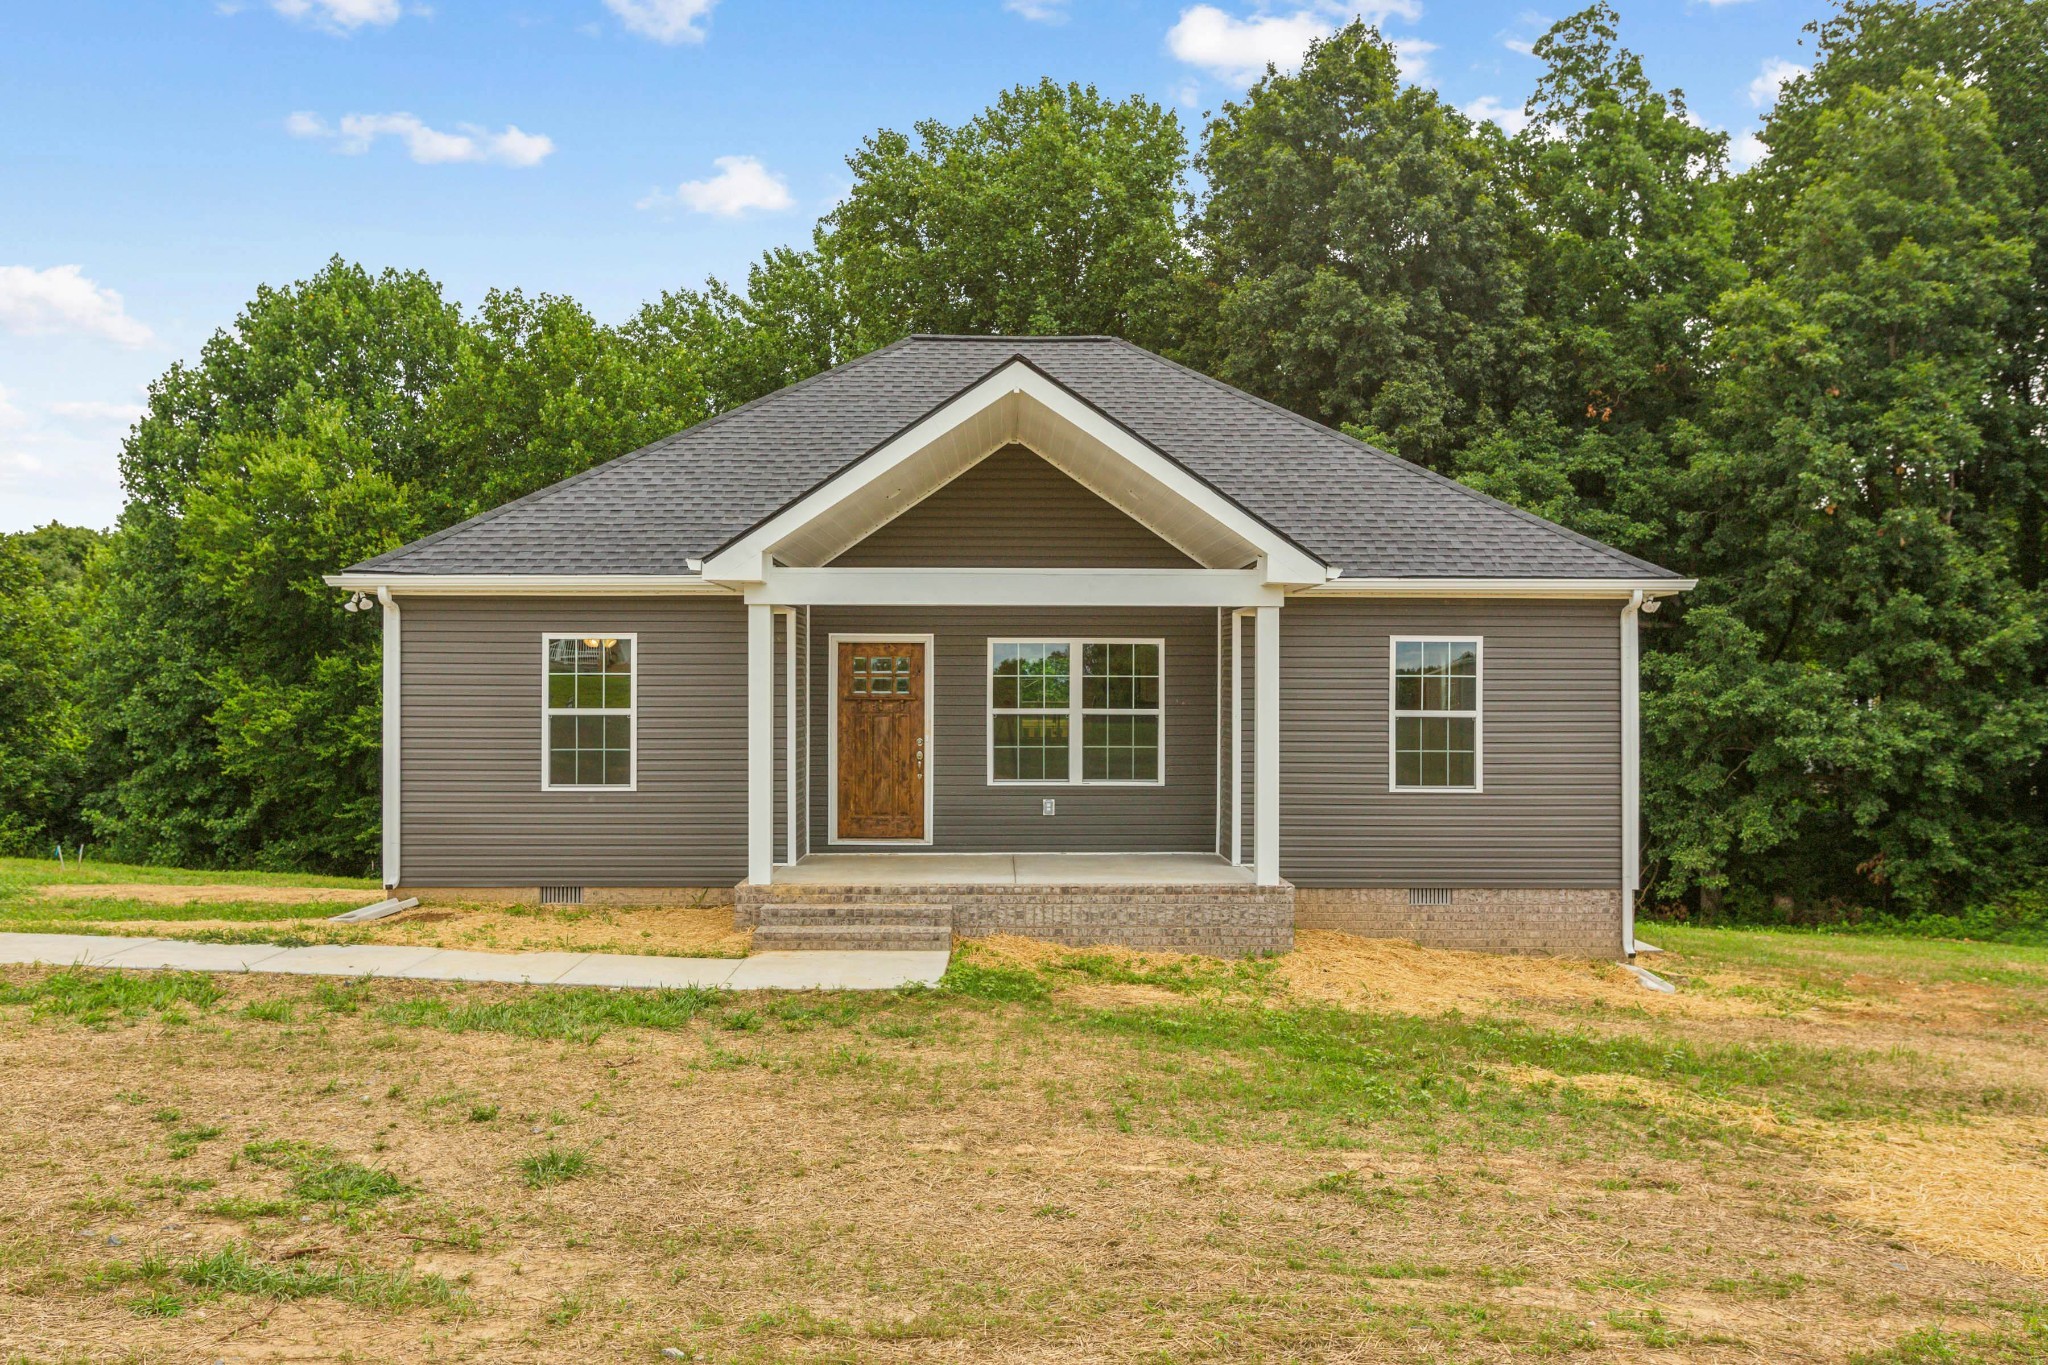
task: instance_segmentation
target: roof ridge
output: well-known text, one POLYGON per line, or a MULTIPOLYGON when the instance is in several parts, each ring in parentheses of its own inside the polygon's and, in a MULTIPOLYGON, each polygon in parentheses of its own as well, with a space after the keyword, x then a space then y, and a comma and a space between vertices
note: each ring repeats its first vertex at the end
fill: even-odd
POLYGON ((903 340, 990 342, 994 343, 1107 342, 1120 342, 1121 338, 1105 334, 1018 334, 930 333, 909 333, 903 340))
POLYGON ((1233 395, 1261 405, 1297 423, 1350 444, 1365 453, 1441 484, 1466 496, 1509 513, 1536 526, 1631 565, 1650 569, 1676 577, 1683 577, 1670 570, 1495 497, 1320 422, 1122 338, 1110 338, 1127 349, 1157 361, 1233 395))
POLYGON ((792 393, 830 375, 838 374, 906 344, 913 337, 906 335, 875 349, 692 424, 631 451, 610 458, 584 470, 487 509, 433 533, 362 561, 356 568, 371 566, 390 555, 422 549, 463 531, 495 519, 513 509, 587 480, 601 471, 612 469, 661 451, 683 435, 699 432, 774 399, 792 393))

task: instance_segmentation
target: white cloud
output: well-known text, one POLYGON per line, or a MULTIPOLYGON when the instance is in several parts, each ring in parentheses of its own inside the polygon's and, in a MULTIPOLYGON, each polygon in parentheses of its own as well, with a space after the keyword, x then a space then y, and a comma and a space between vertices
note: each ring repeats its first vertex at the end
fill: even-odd
POLYGON ((792 207, 795 202, 782 178, 769 171, 753 156, 720 156, 713 161, 719 173, 706 179, 682 182, 671 196, 658 191, 640 200, 637 206, 644 209, 675 203, 695 212, 735 218, 753 210, 780 211, 792 207))
POLYGON ((1511 136, 1520 132, 1529 125, 1529 117, 1521 107, 1504 105, 1498 98, 1488 95, 1479 98, 1464 106, 1462 112, 1474 120, 1493 122, 1511 136))
POLYGON ((346 34, 364 26, 385 26, 393 23, 402 15, 400 0, 271 0, 272 8, 281 15, 346 34))
POLYGON ((700 43, 707 37, 706 24, 716 0, 605 0, 605 5, 629 31, 665 44, 700 43))
POLYGON ((122 505, 117 455, 125 434, 144 409, 138 404, 100 401, 52 402, 39 412, 24 410, 6 390, 0 390, 0 532, 28 529, 55 519, 73 525, 110 526, 122 505))
POLYGON ((1769 155, 1768 147, 1755 132, 1746 132, 1731 139, 1729 146, 1730 161, 1737 170, 1746 169, 1765 159, 1769 155))
POLYGON ((1429 77, 1428 55, 1437 50, 1437 44, 1418 39, 1404 38, 1390 40, 1395 52, 1397 70, 1401 78, 1411 83, 1421 83, 1429 77))
POLYGON ((1750 82, 1747 91, 1751 104, 1760 108, 1775 104, 1784 85, 1809 73, 1807 68, 1777 57, 1770 57, 1763 62, 1758 75, 1750 82))
POLYGON ((115 425, 125 428, 140 420, 147 411, 146 405, 130 402, 114 402, 101 400, 54 401, 47 406, 50 414, 69 423, 82 426, 115 425))
POLYGON ((412 161, 421 164, 484 163, 523 168, 536 166, 555 150, 551 137, 541 134, 529 134, 512 124, 495 133, 473 124, 459 124, 455 133, 432 128, 410 113, 348 114, 332 126, 316 114, 296 111, 285 120, 286 132, 295 137, 333 141, 338 152, 350 155, 364 154, 379 137, 394 137, 403 142, 412 161))
POLYGON ((152 341, 151 329, 127 314, 120 294, 83 276, 79 265, 59 265, 40 270, 25 266, 0 266, 0 329, 21 335, 85 334, 130 347, 140 347, 152 341))
POLYGON ((1003 9, 1030 21, 1054 24, 1064 23, 1069 18, 1068 7, 1069 0, 1004 0, 1003 9))
POLYGON ((1527 56, 1533 56, 1534 40, 1523 39, 1514 37, 1505 37, 1502 41, 1505 48, 1513 52, 1527 56))
MULTIPOLYGON (((1419 0, 1387 0, 1352 8, 1325 1, 1284 14, 1259 11, 1241 19, 1205 2, 1183 10, 1166 36, 1168 50, 1177 59, 1227 81, 1245 83, 1259 79, 1270 65, 1284 72, 1298 68, 1311 41, 1327 36, 1353 16, 1378 27, 1390 19, 1417 20, 1422 12, 1419 0)), ((1423 71, 1426 54, 1435 50, 1435 44, 1410 39, 1393 41, 1404 77, 1423 71)))
POLYGON ((1289 15, 1262 14, 1240 20, 1209 4, 1198 4, 1183 11, 1165 38, 1170 52, 1178 60, 1202 68, 1224 79, 1246 82, 1258 79, 1269 65, 1289 72, 1299 65, 1310 42, 1333 32, 1334 24, 1321 12, 1302 10, 1289 15))

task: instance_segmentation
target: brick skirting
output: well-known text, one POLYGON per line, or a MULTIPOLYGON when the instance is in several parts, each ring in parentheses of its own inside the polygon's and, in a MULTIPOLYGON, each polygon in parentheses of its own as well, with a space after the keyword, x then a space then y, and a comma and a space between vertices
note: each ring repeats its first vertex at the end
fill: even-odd
POLYGON ((1235 957, 1292 950, 1296 892, 1291 886, 1172 884, 1132 885, 828 885, 806 884, 740 885, 734 893, 735 927, 753 928, 759 905, 816 902, 844 904, 941 905, 952 907, 954 932, 966 938, 1009 932, 1078 947, 1104 944, 1235 957))
POLYGON ((1613 958, 1621 957, 1621 905, 1619 891, 1592 889, 1454 889, 1449 905, 1412 905, 1408 888, 1302 888, 1295 892, 1295 923, 1298 928, 1336 930, 1361 936, 1409 939, 1426 946, 1510 954, 1613 958))

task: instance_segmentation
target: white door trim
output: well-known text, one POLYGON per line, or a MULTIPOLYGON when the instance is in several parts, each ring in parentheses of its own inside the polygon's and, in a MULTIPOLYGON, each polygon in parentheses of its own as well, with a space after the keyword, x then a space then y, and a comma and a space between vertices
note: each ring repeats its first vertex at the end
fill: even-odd
POLYGON ((935 779, 938 749, 935 730, 935 636, 931 633, 875 631, 836 631, 828 634, 829 701, 828 706, 828 847, 926 847, 934 843, 935 779), (837 721, 839 696, 837 665, 838 651, 842 642, 921 643, 924 647, 925 770, 923 780, 924 812, 924 836, 919 839, 840 839, 838 832, 838 793, 839 785, 837 721))

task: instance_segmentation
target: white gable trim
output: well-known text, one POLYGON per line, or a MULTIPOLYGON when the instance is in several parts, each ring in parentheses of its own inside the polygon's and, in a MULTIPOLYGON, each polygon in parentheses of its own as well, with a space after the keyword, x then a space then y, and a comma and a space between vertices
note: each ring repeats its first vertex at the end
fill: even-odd
POLYGON ((1012 393, 1027 396, 1103 446, 1168 493, 1252 547, 1259 557, 1258 571, 1266 584, 1318 585, 1332 576, 1328 567, 1020 359, 1011 361, 919 422, 706 560, 703 575, 708 580, 737 584, 764 583, 770 550, 843 502, 896 471, 926 447, 1012 393))

